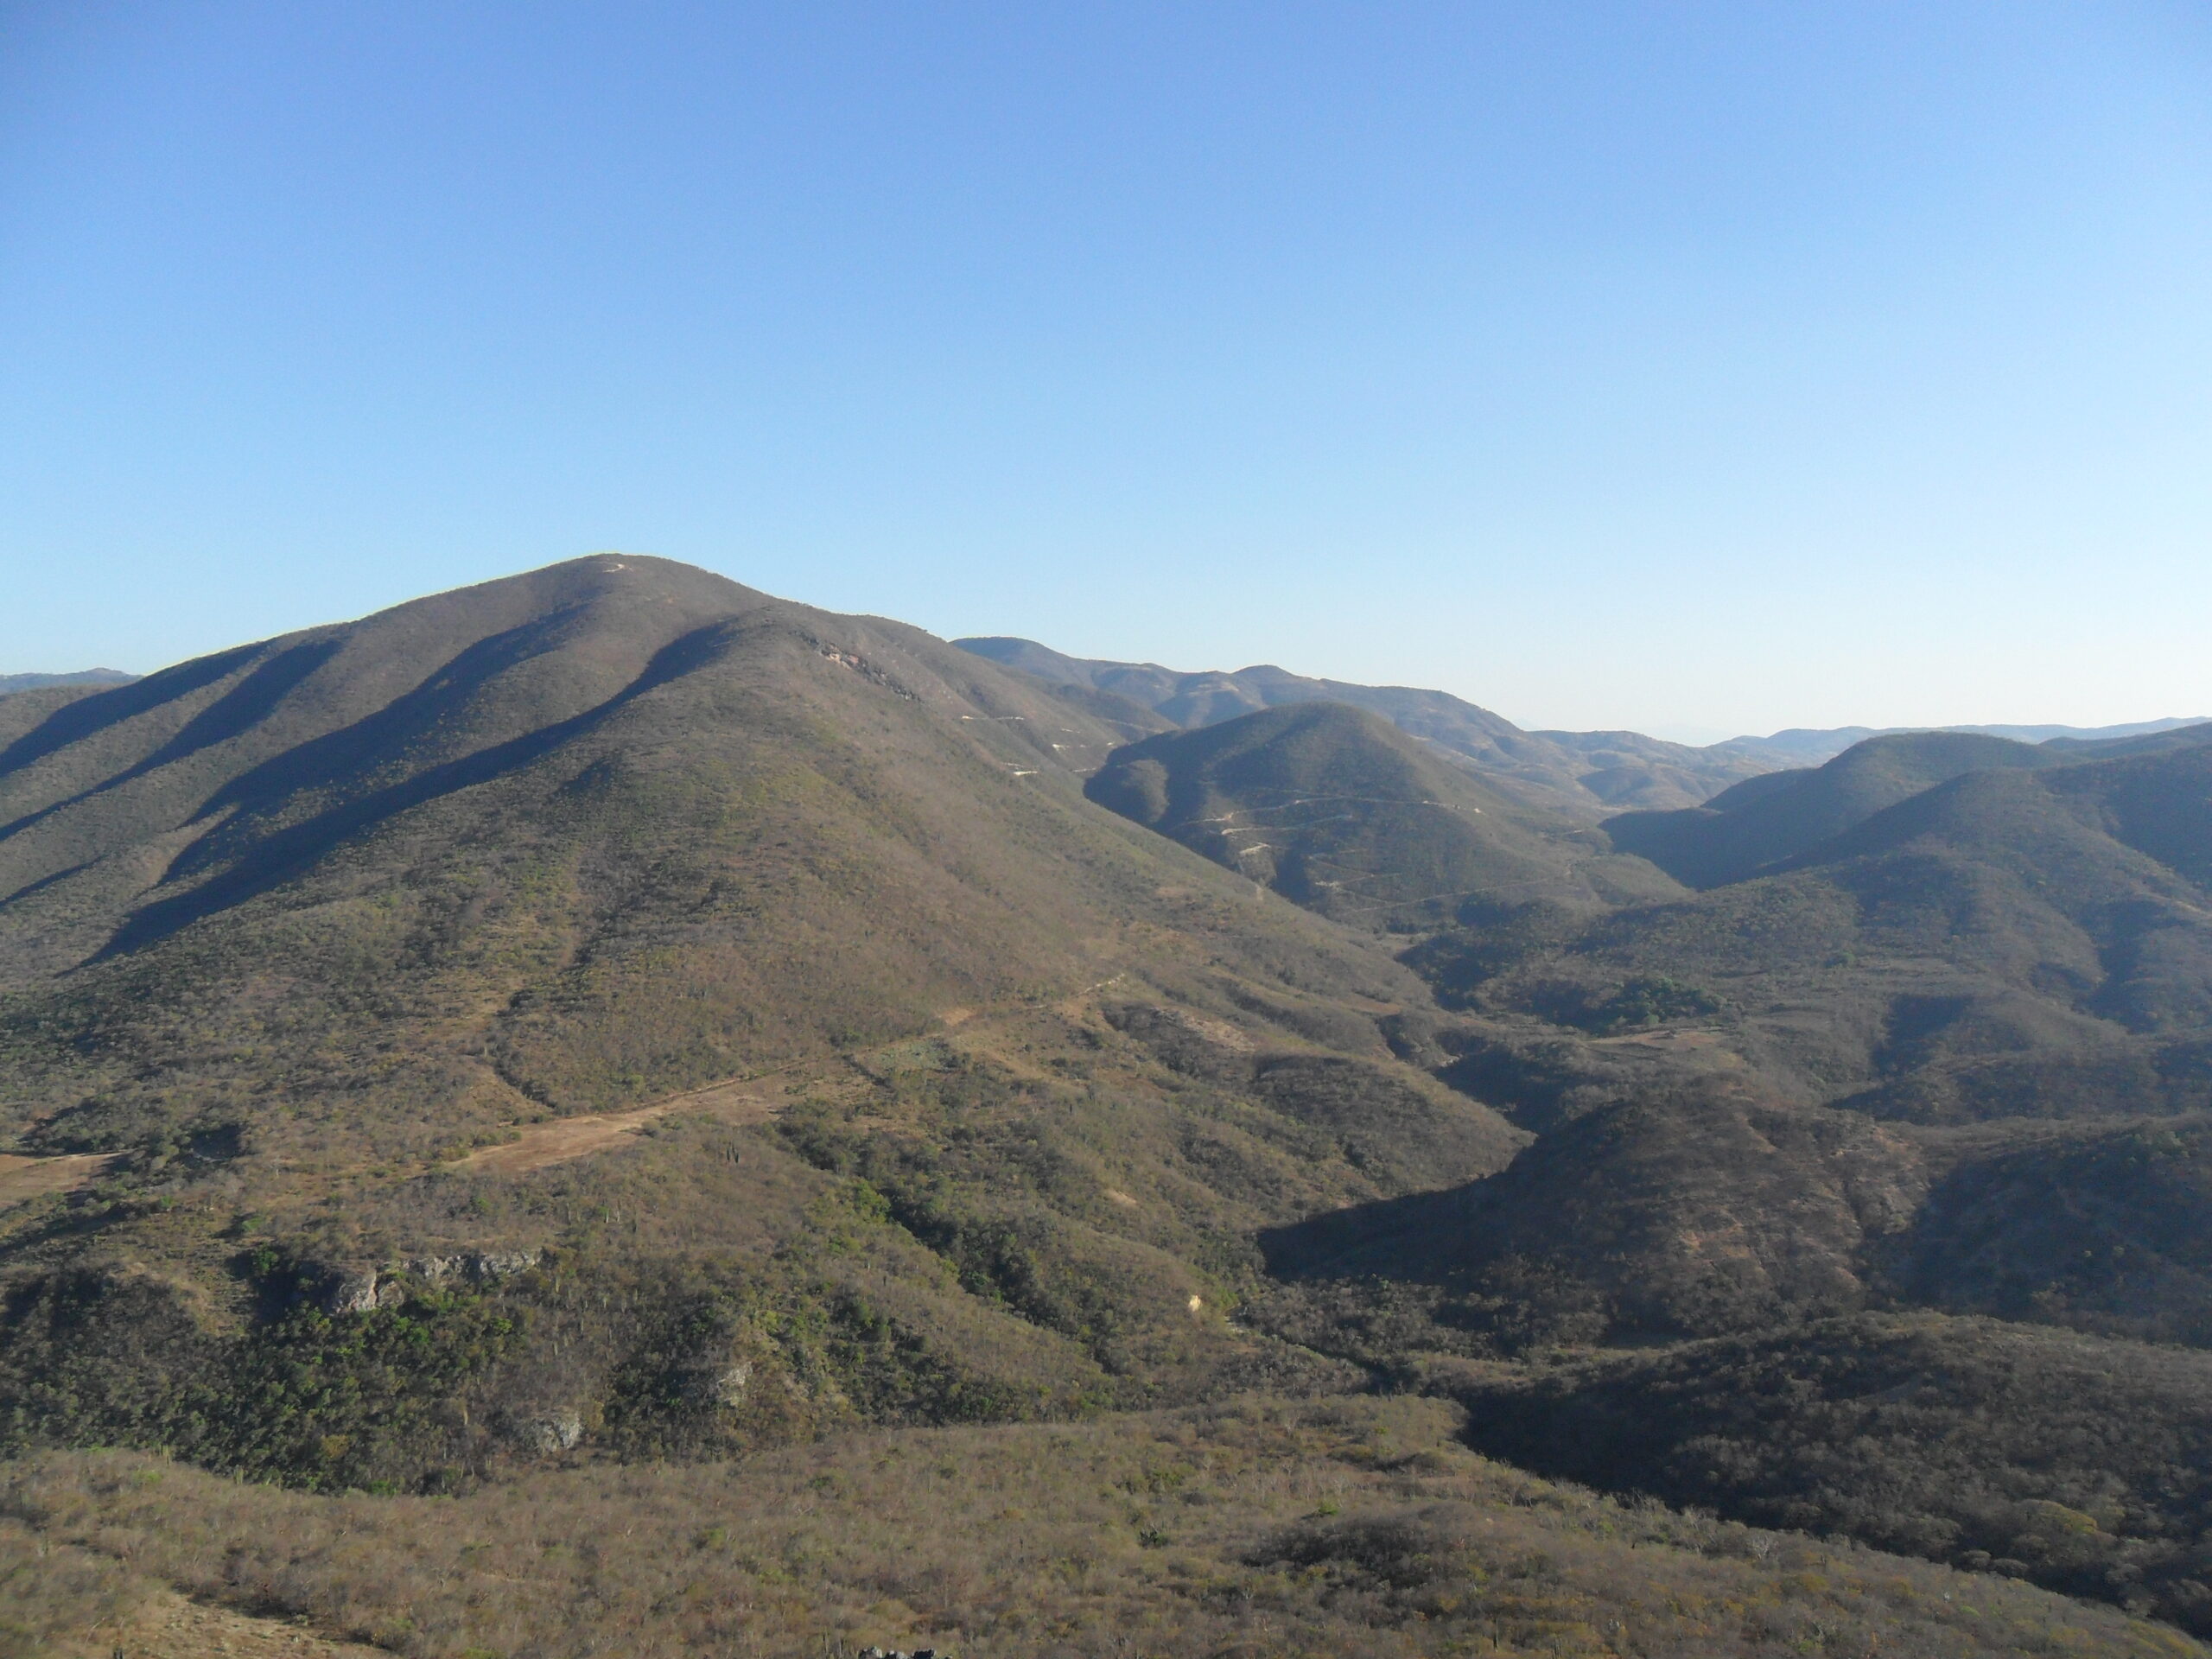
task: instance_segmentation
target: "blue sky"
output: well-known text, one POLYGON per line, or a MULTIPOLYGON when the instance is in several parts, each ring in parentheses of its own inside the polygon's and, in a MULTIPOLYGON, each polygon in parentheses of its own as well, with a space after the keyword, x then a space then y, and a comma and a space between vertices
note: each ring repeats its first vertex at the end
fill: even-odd
POLYGON ((2212 15, 2203 5, 1988 3, 1003 4, 110 3, 0 1, 0 671, 162 662, 582 552, 615 548, 688 560, 808 602, 1191 668, 1271 660, 1308 673, 1446 687, 1527 724, 1720 734, 1797 724, 2131 720, 2212 711, 2212 15))

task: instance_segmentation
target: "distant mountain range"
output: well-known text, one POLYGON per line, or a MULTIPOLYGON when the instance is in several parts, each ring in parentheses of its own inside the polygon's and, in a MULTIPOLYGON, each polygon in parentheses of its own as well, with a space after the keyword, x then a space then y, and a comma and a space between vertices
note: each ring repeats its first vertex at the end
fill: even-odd
POLYGON ((1467 766, 1517 800, 1582 815, 1697 805, 1745 778, 1786 768, 1816 766, 1871 737, 1929 729, 1974 733, 2033 743, 2101 741, 2171 730, 2212 717, 2176 718, 2101 728, 2050 726, 1792 728, 1762 737, 1745 735, 1707 746, 1684 745, 1626 731, 1524 730, 1502 716, 1445 692, 1402 687, 1376 687, 1302 676, 1265 664, 1235 671, 1178 671, 1155 664, 1071 658, 1034 641, 1012 637, 970 637, 952 642, 963 650, 1088 695, 1086 705, 1103 718, 1117 719, 1134 738, 1163 728, 1195 729, 1261 709, 1325 700, 1370 710, 1467 766))
POLYGON ((1961 725, 1934 727, 1789 728, 1764 736, 1739 736, 1710 747, 1773 760, 1779 766, 1815 766, 1867 739, 1914 732, 1937 731, 1993 736, 2035 744, 2106 741, 2159 733, 2207 722, 2212 716, 2201 715, 2091 728, 2056 725, 1961 725))
POLYGON ((1090 695, 1095 714, 1122 719, 1133 736, 1158 729, 1162 721, 1178 728, 1198 728, 1256 710, 1318 701, 1332 702, 1375 712, 1524 804, 1550 808, 1586 819, 1625 809, 1690 806, 1782 762, 1723 749, 1705 750, 1627 732, 1579 733, 1525 731, 1498 715, 1440 691, 1398 687, 1373 687, 1300 676, 1266 664, 1230 672, 1178 672, 1154 665, 1071 658, 1031 641, 1008 638, 970 638, 953 642, 967 652, 1090 695))
POLYGON ((58 686, 105 686, 128 683, 138 677, 110 669, 96 668, 90 670, 61 674, 23 673, 0 676, 0 696, 15 692, 58 686))

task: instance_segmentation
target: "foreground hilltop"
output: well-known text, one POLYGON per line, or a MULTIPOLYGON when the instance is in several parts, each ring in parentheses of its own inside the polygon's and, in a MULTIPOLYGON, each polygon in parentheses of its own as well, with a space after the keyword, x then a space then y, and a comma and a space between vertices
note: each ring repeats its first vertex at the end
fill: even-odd
POLYGON ((0 756, 0 976, 16 987, 16 1122, 56 1148, 104 1149, 148 1103, 122 1057, 160 1046, 167 1116, 201 1112, 279 1057, 267 1034, 314 1018, 327 1049, 359 1039, 398 1056, 405 1089, 575 1109, 613 1106, 857 1041, 922 1033, 948 1009, 1071 988, 1128 964, 1118 937, 1140 922, 1174 930, 1184 912, 1305 954, 1318 981, 1386 995, 1398 970, 1349 954, 1292 911, 1254 912, 1237 886, 1082 802, 1078 776, 1105 758, 1116 734, 1035 686, 900 625, 823 614, 665 561, 582 560, 194 661, 113 691, 10 699, 0 756), (101 1058, 91 1060, 70 1033, 98 1022, 101 1058))
MULTIPOLYGON (((1441 1401, 1402 1398, 1285 1402, 1249 1398, 1194 1410, 1090 1417, 1077 1423, 875 1432, 782 1449, 729 1465, 540 1471, 455 1498, 400 1500, 283 1493, 110 1452, 44 1457, 19 1468, 0 1511, 0 1584, 25 1565, 16 1629, 62 1636, 93 1606, 129 1641, 168 1580, 207 1600, 251 1595, 296 1653, 301 1625, 369 1637, 410 1656, 504 1652, 581 1659, 613 1651, 648 1659, 721 1651, 787 1656, 926 1649, 976 1659, 1268 1654, 1288 1659, 1419 1659, 1471 1652, 1656 1659, 1771 1659, 1824 1651, 1931 1659, 2192 1659, 2206 1650, 2172 1630, 2003 1580, 1553 1485, 1467 1452, 1461 1414, 1441 1401), (99 1551, 127 1537, 127 1561, 99 1551)), ((149 1648, 171 1659, 251 1652, 234 1627, 221 1649, 149 1648)))
POLYGON ((0 1433, 162 1445, 218 1464, 321 1482, 452 1480, 549 1446, 731 1447, 848 1421, 1015 1415, 1205 1391, 1224 1376, 1323 1376, 1333 1362, 1228 1326, 1218 1311, 1257 1273, 1256 1229, 1345 1203, 1465 1179, 1503 1165, 1524 1135, 1393 1054, 1384 1027, 1427 995, 1389 956, 1083 798, 1115 734, 1048 689, 898 624, 817 613, 666 562, 595 557, 218 654, 111 691, 38 690, 0 702, 0 1040, 7 1062, 0 1111, 30 1200, 0 1214, 0 1433))

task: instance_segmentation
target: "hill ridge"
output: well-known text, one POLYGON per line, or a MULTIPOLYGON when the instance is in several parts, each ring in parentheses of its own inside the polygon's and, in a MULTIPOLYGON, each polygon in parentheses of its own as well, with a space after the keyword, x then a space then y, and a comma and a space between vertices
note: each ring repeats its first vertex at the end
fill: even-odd
POLYGON ((1296 675, 1268 664, 1229 671, 1180 672, 1150 664, 1073 658, 1031 641, 1008 637, 977 637, 953 641, 960 648, 1045 680, 1124 698, 1188 730, 1266 709, 1313 701, 1337 702, 1380 715, 1522 803, 1592 819, 1626 806, 1666 807, 1691 804, 1766 766, 1736 755, 1709 756, 1694 748, 1624 731, 1586 734, 1526 731, 1502 716, 1445 692, 1402 686, 1375 687, 1296 675))

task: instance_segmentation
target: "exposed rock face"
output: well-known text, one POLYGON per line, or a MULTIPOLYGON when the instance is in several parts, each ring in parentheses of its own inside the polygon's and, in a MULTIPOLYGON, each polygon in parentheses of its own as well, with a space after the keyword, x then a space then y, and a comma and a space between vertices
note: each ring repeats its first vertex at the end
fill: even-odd
POLYGON ((532 1249, 487 1252, 467 1252, 449 1255, 410 1258, 404 1264, 406 1272, 431 1284, 441 1284, 457 1279, 478 1285, 527 1271, 542 1261, 543 1251, 532 1249))
POLYGON ((407 1286, 397 1274, 435 1286, 456 1281, 480 1286, 528 1271, 543 1259, 542 1249, 532 1249, 505 1251, 482 1251, 410 1258, 393 1269, 357 1268, 337 1270, 321 1300, 322 1311, 334 1316, 360 1313, 398 1306, 406 1300, 407 1286))
POLYGON ((715 1402, 728 1407, 741 1403, 752 1377, 753 1367, 749 1361, 740 1360, 732 1363, 720 1371, 714 1378, 711 1392, 715 1402))
POLYGON ((550 1454, 574 1449, 583 1439, 584 1428, 580 1414, 572 1410, 563 1410, 531 1420, 524 1426, 524 1439, 542 1453, 550 1454))
POLYGON ((321 1305, 325 1313, 334 1315, 350 1314, 372 1311, 378 1306, 378 1275, 375 1268, 343 1271, 338 1274, 324 1294, 321 1305))

